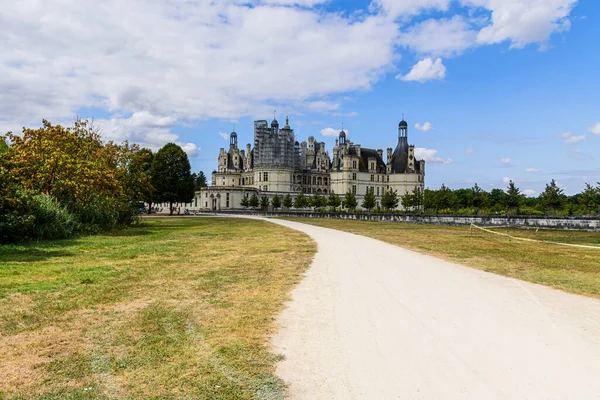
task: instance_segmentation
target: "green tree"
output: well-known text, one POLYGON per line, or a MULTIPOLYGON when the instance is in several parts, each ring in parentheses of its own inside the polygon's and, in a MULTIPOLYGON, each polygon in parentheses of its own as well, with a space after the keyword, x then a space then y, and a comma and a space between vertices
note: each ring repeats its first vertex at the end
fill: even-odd
POLYGON ((396 190, 390 189, 385 191, 381 199, 381 204, 385 210, 394 210, 398 207, 400 200, 398 197, 396 190))
POLYGON ((424 192, 420 187, 416 186, 415 186, 412 192, 412 195, 413 209, 419 212, 420 212, 422 208, 424 205, 424 192))
POLYGON ((203 171, 200 171, 198 174, 194 173, 192 175, 193 178, 195 191, 199 191, 202 188, 207 186, 207 180, 205 175, 203 171))
MULTIPOLYGON (((152 165, 154 154, 151 150, 146 148, 141 148, 138 153, 138 156, 142 162, 141 165, 141 170, 149 176, 147 177, 151 177, 152 169, 152 165)), ((151 210, 153 202, 154 188, 149 184, 143 194, 144 202, 148 204, 147 212, 151 215, 151 210)))
MULTIPOLYGON (((404 210, 408 212, 412 211, 414 207, 414 198, 413 194, 407 191, 405 191, 405 192, 401 197, 401 203, 404 210)), ((383 198, 382 201, 383 203, 383 198)))
POLYGON ((550 209, 554 212, 563 208, 566 200, 563 189, 559 188, 554 179, 552 179, 551 183, 546 185, 545 190, 540 195, 540 202, 546 210, 550 209))
POLYGON ((358 205, 358 203, 355 195, 350 191, 347 191, 344 197, 343 203, 343 207, 344 207, 349 210, 354 211, 358 205))
POLYGON ((465 189, 461 188, 461 189, 454 190, 457 200, 457 205, 455 205, 459 208, 468 208, 470 204, 471 190, 469 189, 465 189))
POLYGON ((433 211, 436 213, 438 212, 437 191, 435 190, 429 189, 425 189, 423 195, 423 203, 424 207, 426 210, 430 210, 429 212, 433 211))
POLYGON ((294 208, 299 209, 303 209, 308 206, 308 198, 303 194, 305 193, 301 193, 297 194, 294 200, 294 208))
POLYGON ((253 193, 249 201, 249 206, 253 208, 257 208, 259 205, 260 204, 259 199, 256 193, 253 193))
POLYGON ((271 203, 274 209, 276 210, 281 207, 281 198, 277 195, 276 194, 273 198, 271 203))
POLYGON ((288 209, 292 207, 293 205, 293 200, 290 194, 288 193, 283 199, 283 206, 288 209))
POLYGON ((579 202, 585 209, 588 212, 596 210, 600 205, 600 187, 594 187, 587 183, 586 182, 586 187, 579 198, 579 202))
POLYGON ((188 157, 181 147, 173 143, 168 143, 159 150, 154 157, 152 165, 151 182, 155 190, 155 202, 169 202, 170 214, 173 215, 173 204, 177 202, 186 203, 191 202, 194 196, 194 182, 191 173, 191 169, 188 157))
POLYGON ((518 209, 522 203, 524 199, 524 195, 520 193, 520 189, 519 189, 512 180, 510 180, 507 188, 506 195, 504 198, 504 205, 510 210, 514 210, 518 211, 518 209))
POLYGON ((470 189, 469 188, 469 193, 468 206, 473 207, 476 215, 478 214, 480 209, 486 206, 488 199, 488 193, 483 190, 476 184, 470 189))
POLYGON ((328 199, 328 205, 333 208, 333 212, 336 212, 336 208, 340 206, 342 203, 342 202, 339 196, 332 191, 331 192, 328 199))
POLYGON ((327 204, 327 199, 316 192, 312 197, 310 201, 311 206, 317 211, 319 209, 326 206, 327 204))
POLYGON ((437 205, 440 210, 449 210, 454 211, 458 204, 458 200, 456 194, 449 188, 443 184, 437 194, 437 205))
POLYGON ((267 195, 263 195, 260 200, 260 205, 262 209, 267 209, 270 203, 269 197, 267 195))
POLYGON ((367 189, 365 196, 363 197, 363 201, 361 205, 365 210, 371 211, 376 205, 376 198, 374 194, 374 191, 370 189, 367 189))
POLYGON ((246 209, 248 208, 250 204, 250 200, 248 194, 246 194, 248 193, 244 194, 240 202, 240 205, 246 209))

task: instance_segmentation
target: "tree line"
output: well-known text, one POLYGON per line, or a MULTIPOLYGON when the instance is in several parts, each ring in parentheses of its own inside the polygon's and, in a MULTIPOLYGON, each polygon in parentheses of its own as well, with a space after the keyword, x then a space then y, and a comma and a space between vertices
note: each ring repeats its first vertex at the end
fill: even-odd
POLYGON ((88 120, 76 120, 71 128, 52 124, 45 120, 39 129, 24 128, 19 136, 10 132, 0 137, 0 242, 12 242, 28 239, 51 239, 64 238, 83 233, 94 233, 130 225, 137 221, 140 208, 148 201, 181 202, 190 202, 198 185, 206 185, 206 179, 203 174, 194 175, 190 173, 190 165, 187 156, 179 146, 171 143, 166 145, 155 154, 151 151, 128 143, 103 142, 98 131, 88 120))
POLYGON ((333 192, 327 197, 317 194, 310 196, 301 193, 294 196, 287 194, 283 196, 277 195, 270 199, 266 194, 260 197, 255 193, 243 197, 241 204, 244 208, 265 209, 271 206, 276 210, 280 208, 311 209, 322 212, 336 212, 340 211, 357 212, 396 212, 397 205, 402 205, 404 212, 415 213, 446 214, 465 214, 472 215, 493 214, 530 215, 534 216, 553 215, 559 216, 574 215, 598 215, 600 211, 600 182, 597 187, 587 183, 583 192, 568 197, 553 179, 537 197, 526 197, 512 180, 504 191, 498 188, 487 192, 476 184, 472 188, 452 190, 443 184, 440 189, 422 189, 418 187, 399 196, 395 190, 386 190, 379 201, 371 190, 367 191, 359 208, 356 196, 348 191, 342 198, 333 192))

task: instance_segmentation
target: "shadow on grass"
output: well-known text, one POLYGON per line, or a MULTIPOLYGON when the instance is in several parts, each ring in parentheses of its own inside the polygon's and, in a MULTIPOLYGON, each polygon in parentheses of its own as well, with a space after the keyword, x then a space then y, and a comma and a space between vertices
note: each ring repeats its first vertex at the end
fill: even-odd
POLYGON ((0 247, 0 266, 2 263, 15 262, 34 262, 45 261, 57 257, 65 257, 75 255, 71 252, 62 250, 43 250, 24 247, 15 248, 11 246, 12 247, 0 247))

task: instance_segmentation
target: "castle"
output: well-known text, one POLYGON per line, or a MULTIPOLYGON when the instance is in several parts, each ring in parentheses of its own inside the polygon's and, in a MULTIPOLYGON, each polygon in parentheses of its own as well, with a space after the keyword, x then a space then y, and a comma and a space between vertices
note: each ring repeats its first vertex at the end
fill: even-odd
MULTIPOLYGON (((247 143, 245 150, 238 147, 238 137, 236 131, 230 134, 228 151, 221 147, 218 158, 218 169, 212 173, 212 185, 197 191, 192 208, 203 210, 233 210, 242 208, 241 203, 243 197, 255 193, 259 196, 266 195, 270 198, 301 193, 309 195, 317 194, 328 196, 332 191, 342 198, 347 191, 355 194, 360 205, 367 190, 373 190, 378 204, 385 191, 391 189, 402 195, 406 192, 412 192, 415 187, 424 188, 425 161, 415 159, 414 146, 408 144, 408 124, 403 120, 399 123, 396 149, 388 148, 384 162, 383 151, 365 148, 348 140, 344 131, 340 131, 330 158, 324 142, 316 142, 313 136, 308 136, 308 142, 298 143, 286 117, 286 125, 280 129, 277 119, 272 120, 270 127, 266 120, 254 121, 254 147, 247 143)), ((397 209, 403 209, 400 203, 397 209)))

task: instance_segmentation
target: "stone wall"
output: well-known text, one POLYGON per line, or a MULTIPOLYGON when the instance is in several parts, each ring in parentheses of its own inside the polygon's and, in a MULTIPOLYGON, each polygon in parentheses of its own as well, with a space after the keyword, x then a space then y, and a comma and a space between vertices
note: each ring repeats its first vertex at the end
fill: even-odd
POLYGON ((321 213, 306 211, 293 211, 265 212, 249 210, 245 211, 230 211, 226 213, 267 216, 311 218, 339 219, 391 222, 400 222, 420 224, 428 224, 458 226, 468 226, 472 224, 484 227, 497 227, 536 228, 579 230, 600 231, 600 218, 596 217, 546 217, 524 216, 474 216, 452 215, 430 215, 408 214, 358 214, 336 213, 321 213))

